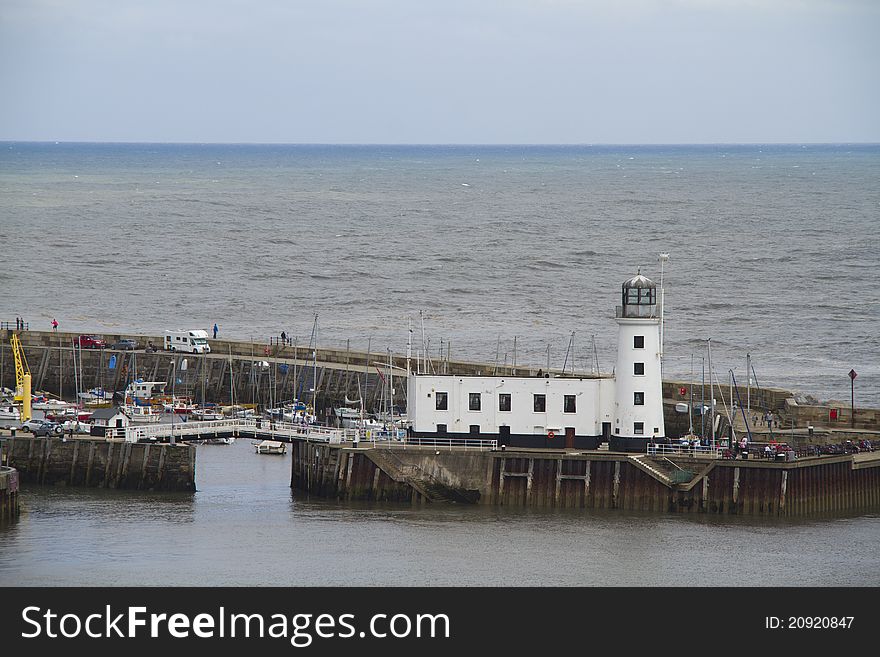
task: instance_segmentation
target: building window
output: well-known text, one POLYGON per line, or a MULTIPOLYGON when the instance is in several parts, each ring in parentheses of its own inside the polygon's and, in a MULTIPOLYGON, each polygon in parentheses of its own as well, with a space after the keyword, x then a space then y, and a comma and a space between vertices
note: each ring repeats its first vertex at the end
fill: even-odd
POLYGON ((448 392, 436 392, 435 399, 435 404, 436 410, 448 410, 448 392))
POLYGON ((469 411, 481 411, 481 393, 469 393, 469 411))
POLYGON ((645 374, 645 366, 643 362, 634 362, 634 375, 641 376, 645 374))
POLYGON ((447 425, 445 424, 437 424, 436 426, 436 430, 437 434, 446 434, 447 432, 447 425))
POLYGON ((576 413, 576 395, 564 395, 564 413, 576 413))
POLYGON ((546 394, 534 394, 534 412, 546 412, 546 394))
POLYGON ((643 435, 644 433, 644 423, 642 422, 635 422, 634 425, 634 434, 637 435, 643 435))
POLYGON ((633 339, 634 342, 633 347, 636 349, 644 349, 644 336, 640 335, 636 335, 633 339))
POLYGON ((654 434, 655 436, 659 434, 659 427, 654 427, 654 434))
POLYGON ((634 405, 644 405, 644 392, 640 392, 636 391, 638 392, 634 392, 634 405))
POLYGON ((480 425, 470 425, 469 430, 470 428, 470 434, 473 435, 479 435, 480 433, 480 425))
POLYGON ((511 411, 511 394, 507 393, 500 393, 499 396, 499 411, 511 411))

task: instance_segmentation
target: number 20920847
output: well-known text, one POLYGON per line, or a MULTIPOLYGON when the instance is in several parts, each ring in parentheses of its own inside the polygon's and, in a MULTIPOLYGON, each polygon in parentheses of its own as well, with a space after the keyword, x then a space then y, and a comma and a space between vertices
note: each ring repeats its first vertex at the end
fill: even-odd
POLYGON ((767 616, 765 619, 765 629, 849 629, 853 626, 854 616, 795 616, 785 617, 767 616))

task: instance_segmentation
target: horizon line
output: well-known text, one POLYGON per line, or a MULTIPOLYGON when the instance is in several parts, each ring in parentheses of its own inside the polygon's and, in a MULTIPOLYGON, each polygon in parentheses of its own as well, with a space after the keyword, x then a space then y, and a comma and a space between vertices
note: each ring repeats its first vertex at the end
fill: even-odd
POLYGON ((869 146, 880 145, 880 141, 792 141, 712 142, 314 142, 210 141, 189 141, 87 140, 41 140, 0 138, 0 144, 45 144, 49 145, 74 144, 105 145, 180 145, 203 146, 219 145, 232 146, 361 146, 365 147, 416 146, 521 147, 595 147, 618 146, 785 146, 838 145, 869 146))

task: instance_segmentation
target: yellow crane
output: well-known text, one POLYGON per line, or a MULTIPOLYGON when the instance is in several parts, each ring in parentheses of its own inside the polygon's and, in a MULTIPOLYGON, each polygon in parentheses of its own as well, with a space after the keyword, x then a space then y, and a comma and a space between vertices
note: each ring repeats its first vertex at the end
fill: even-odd
POLYGON ((21 405, 20 416, 21 421, 24 422, 31 419, 32 415, 31 405, 32 401, 31 382, 31 375, 27 363, 24 351, 17 333, 12 333, 10 340, 15 364, 16 384, 16 388, 14 399, 16 403, 21 405))

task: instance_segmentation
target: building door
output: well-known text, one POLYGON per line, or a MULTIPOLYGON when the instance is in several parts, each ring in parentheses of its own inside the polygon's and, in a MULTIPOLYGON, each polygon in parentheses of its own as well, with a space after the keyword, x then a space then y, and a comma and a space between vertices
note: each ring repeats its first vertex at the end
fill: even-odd
POLYGON ((499 443, 501 446, 505 446, 509 444, 510 432, 510 427, 503 425, 499 427, 499 443))
POLYGON ((602 442, 609 442, 611 435, 611 422, 602 422, 602 442))
POLYGON ((574 448, 575 427, 565 427, 565 448, 568 449, 574 448))

